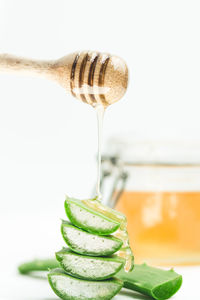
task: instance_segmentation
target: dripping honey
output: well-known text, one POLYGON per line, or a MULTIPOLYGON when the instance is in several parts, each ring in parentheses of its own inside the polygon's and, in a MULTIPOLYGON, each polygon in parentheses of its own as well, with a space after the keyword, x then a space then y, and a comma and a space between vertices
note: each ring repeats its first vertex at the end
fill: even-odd
POLYGON ((129 243, 129 238, 127 230, 127 221, 125 216, 114 210, 107 207, 102 204, 101 203, 102 197, 100 189, 101 169, 101 160, 102 150, 101 152, 102 140, 103 118, 104 118, 105 108, 102 104, 97 104, 99 105, 94 105, 97 115, 98 135, 98 152, 97 175, 97 184, 96 186, 97 198, 92 200, 83 200, 83 203, 87 205, 89 207, 120 223, 120 226, 116 233, 112 234, 117 237, 123 241, 123 244, 121 248, 116 254, 119 256, 124 258, 126 262, 125 261, 125 266, 124 268, 126 272, 130 271, 133 267, 133 257, 131 249, 129 243))
POLYGON ((127 230, 127 221, 126 217, 122 214, 101 204, 100 201, 96 200, 83 200, 84 204, 98 212, 99 212, 112 219, 113 220, 117 221, 121 224, 119 228, 113 235, 118 238, 122 240, 123 242, 122 248, 116 253, 119 256, 124 258, 126 262, 125 265, 125 271, 130 271, 133 267, 133 256, 129 243, 129 238, 127 230))

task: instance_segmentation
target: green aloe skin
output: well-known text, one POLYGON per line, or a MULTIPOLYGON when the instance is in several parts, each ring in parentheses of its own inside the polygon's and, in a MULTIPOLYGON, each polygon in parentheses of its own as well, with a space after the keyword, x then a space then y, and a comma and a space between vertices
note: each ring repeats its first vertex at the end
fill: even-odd
POLYGON ((49 283, 56 295, 65 300, 95 300, 107 300, 111 299, 120 291, 123 286, 123 281, 116 278, 111 278, 125 265, 125 260, 118 257, 110 256, 119 250, 123 244, 123 241, 110 235, 120 227, 119 223, 87 207, 79 200, 67 198, 65 202, 65 207, 66 213, 71 223, 67 221, 62 221, 61 228, 61 232, 64 240, 70 249, 63 249, 56 253, 56 258, 62 269, 58 268, 51 270, 48 275, 48 279, 49 283))
POLYGON ((45 259, 43 260, 39 259, 35 259, 35 260, 27 262, 22 264, 18 267, 18 271, 22 274, 28 274, 32 272, 43 271, 48 271, 49 269, 53 269, 59 267, 59 263, 54 259, 45 259))
POLYGON ((71 248, 74 252, 85 255, 102 256, 112 255, 114 253, 120 249, 122 245, 122 241, 120 239, 110 236, 100 236, 95 234, 89 233, 77 227, 66 221, 62 221, 61 230, 62 236, 69 248, 71 248))
MULTIPOLYGON (((147 295, 157 300, 163 300, 168 299, 174 295, 180 288, 182 283, 182 276, 173 270, 168 271, 153 267, 151 267, 146 264, 139 265, 135 264, 133 271, 127 273, 122 270, 121 269, 119 273, 115 274, 115 277, 123 281, 123 286, 130 290, 136 291, 144 295, 147 295)), ((59 268, 60 266, 59 262, 55 259, 47 259, 45 260, 35 260, 28 263, 23 264, 19 266, 19 272, 23 274, 28 274, 33 271, 47 271, 52 268, 59 268)))
POLYGON ((168 271, 151 267, 145 264, 141 265, 135 265, 133 270, 127 273, 123 269, 125 260, 113 254, 120 249, 122 245, 122 241, 110 235, 112 233, 119 228, 120 224, 87 207, 78 200, 68 198, 65 202, 65 209, 68 217, 71 223, 62 220, 61 230, 63 238, 70 249, 64 248, 56 253, 56 259, 36 260, 23 264, 19 268, 19 272, 23 274, 27 274, 33 271, 40 271, 51 270, 48 274, 48 280, 51 287, 57 296, 64 300, 107 300, 111 299, 120 291, 123 286, 128 289, 133 290, 158 300, 168 299, 178 291, 182 283, 182 276, 172 270, 168 271), (95 222, 99 222, 97 226, 95 222))
POLYGON ((76 226, 82 229, 95 234, 102 235, 109 235, 113 233, 119 228, 120 224, 119 222, 112 220, 101 213, 99 213, 90 208, 83 204, 83 202, 79 200, 72 198, 67 197, 65 201, 65 210, 68 217, 71 222, 72 223, 76 226))
POLYGON ((93 299, 100 300, 111 299, 122 289, 123 283, 121 280, 114 278, 102 281, 97 281, 81 280, 77 278, 68 275, 61 269, 54 269, 48 273, 48 280, 52 288, 56 295, 65 300, 67 299, 74 300, 95 300, 93 299))
POLYGON ((56 258, 60 265, 67 274, 77 277, 81 279, 96 280, 104 280, 109 278, 116 274, 123 267, 125 263, 124 259, 117 256, 103 257, 96 257, 81 255, 75 253, 69 249, 63 248, 62 250, 56 253, 56 258))
POLYGON ((156 268, 151 267, 146 264, 140 265, 135 265, 133 271, 127 273, 122 270, 116 276, 124 282, 124 287, 141 293, 149 296, 153 298, 158 300, 162 300, 167 299, 174 295, 180 288, 182 283, 182 276, 178 274, 172 269, 167 271, 162 269, 156 268))

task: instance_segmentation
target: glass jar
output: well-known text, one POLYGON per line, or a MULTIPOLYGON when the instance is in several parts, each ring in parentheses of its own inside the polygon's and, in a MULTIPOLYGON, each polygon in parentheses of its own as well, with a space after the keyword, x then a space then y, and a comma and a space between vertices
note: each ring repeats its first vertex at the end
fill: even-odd
POLYGON ((196 143, 182 143, 136 142, 125 139, 118 139, 109 140, 107 153, 103 158, 102 191, 105 196, 107 195, 107 204, 115 208, 125 214, 128 220, 128 229, 131 247, 135 256, 136 263, 146 262, 155 265, 171 265, 200 264, 200 144, 196 143))

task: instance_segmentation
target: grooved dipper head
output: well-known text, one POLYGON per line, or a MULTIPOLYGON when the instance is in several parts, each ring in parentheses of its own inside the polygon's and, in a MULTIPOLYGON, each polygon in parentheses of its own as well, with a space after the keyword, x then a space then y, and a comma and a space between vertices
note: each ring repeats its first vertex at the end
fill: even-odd
POLYGON ((72 95, 84 102, 94 106, 99 103, 104 105, 105 107, 121 99, 126 91, 128 82, 128 69, 126 63, 121 58, 104 53, 100 53, 92 51, 83 51, 85 52, 74 53, 59 60, 57 64, 53 67, 60 73, 58 78, 60 82, 66 89, 71 91, 72 95), (71 79, 67 81, 63 79, 66 78, 71 79))

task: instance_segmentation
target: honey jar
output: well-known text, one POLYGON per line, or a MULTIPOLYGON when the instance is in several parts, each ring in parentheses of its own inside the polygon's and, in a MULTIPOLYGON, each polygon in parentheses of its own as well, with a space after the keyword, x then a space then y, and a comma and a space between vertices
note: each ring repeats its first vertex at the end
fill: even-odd
POLYGON ((200 144, 188 142, 154 142, 132 141, 126 139, 114 138, 108 142, 108 150, 102 159, 103 163, 102 178, 102 192, 108 205, 115 208, 127 216, 128 224, 128 230, 131 247, 135 256, 135 262, 138 263, 146 262, 152 265, 185 265, 200 264, 200 144))

